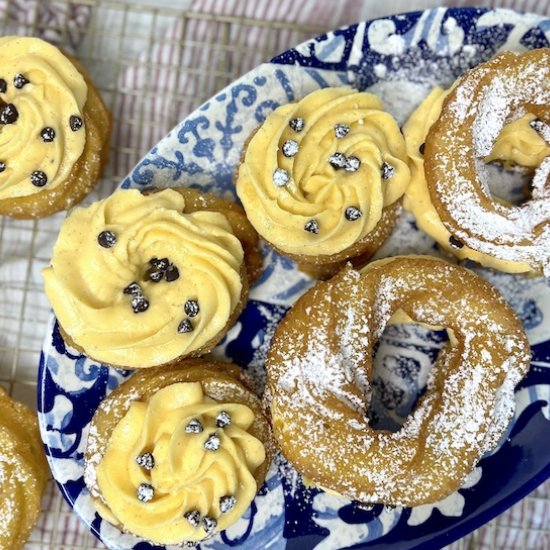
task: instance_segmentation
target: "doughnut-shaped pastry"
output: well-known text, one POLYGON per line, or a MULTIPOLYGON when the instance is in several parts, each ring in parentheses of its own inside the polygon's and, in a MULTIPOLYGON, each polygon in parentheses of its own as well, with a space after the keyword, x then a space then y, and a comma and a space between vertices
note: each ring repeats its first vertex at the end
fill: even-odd
POLYGON ((111 123, 110 116, 97 91, 82 67, 74 60, 67 57, 52 45, 37 38, 7 36, 0 39, 0 214, 21 218, 40 218, 68 208, 82 200, 96 184, 107 158, 111 123))
POLYGON ((286 458, 305 476, 321 486, 359 501, 411 506, 438 501, 457 489, 484 453, 494 448, 505 431, 514 409, 513 388, 528 369, 530 361, 529 345, 521 324, 507 303, 491 285, 470 271, 435 258, 402 256, 373 262, 361 271, 346 268, 329 281, 319 283, 299 300, 277 328, 266 366, 274 434, 286 458), (374 346, 396 312, 415 322, 448 329, 450 341, 433 366, 426 391, 399 431, 393 433, 371 428, 366 410, 370 401, 374 346))
POLYGON ((183 361, 168 369, 151 369, 137 373, 113 392, 101 403, 92 420, 86 453, 85 480, 99 514, 121 529, 157 544, 178 544, 187 541, 200 541, 226 528, 239 519, 248 508, 265 478, 274 450, 270 427, 263 413, 261 402, 243 383, 240 369, 236 366, 198 359, 183 361))
MULTIPOLYGON (((546 156, 534 173, 530 199, 518 207, 493 198, 478 168, 481 160, 489 158, 506 123, 515 123, 528 113, 538 119, 530 123, 547 143, 550 139, 550 88, 546 76, 550 68, 550 49, 539 49, 520 54, 505 52, 467 72, 455 85, 444 100, 439 115, 429 130, 423 149, 425 176, 431 204, 449 235, 447 247, 452 251, 504 271, 540 273, 550 274, 550 160, 546 156)), ((430 117, 437 113, 437 108, 433 105, 430 117)), ((541 147, 542 154, 548 153, 548 148, 541 147)))
POLYGON ((36 415, 26 406, 11 399, 1 387, 0 389, 0 548, 12 550, 22 549, 28 539, 41 511, 41 500, 48 478, 49 470, 40 439, 36 415))
POLYGON ((257 270, 257 254, 254 250, 254 233, 241 210, 225 201, 206 196, 201 207, 201 197, 194 192, 167 190, 145 195, 136 190, 122 190, 86 208, 75 209, 64 222, 54 249, 50 268, 44 269, 45 290, 67 341, 96 360, 110 365, 129 368, 142 368, 163 365, 185 356, 198 356, 211 350, 233 323, 246 301, 248 290, 247 270, 253 277, 257 270), (239 236, 244 241, 250 260, 248 266, 239 236), (228 217, 220 212, 225 203, 228 217))
POLYGON ((393 117, 383 110, 382 103, 376 96, 346 88, 327 88, 313 92, 297 102, 281 106, 268 116, 247 142, 236 177, 237 193, 253 226, 264 239, 280 252, 304 264, 330 264, 364 253, 374 243, 366 240, 383 216, 383 212, 400 199, 409 181, 408 161, 403 138, 393 117))

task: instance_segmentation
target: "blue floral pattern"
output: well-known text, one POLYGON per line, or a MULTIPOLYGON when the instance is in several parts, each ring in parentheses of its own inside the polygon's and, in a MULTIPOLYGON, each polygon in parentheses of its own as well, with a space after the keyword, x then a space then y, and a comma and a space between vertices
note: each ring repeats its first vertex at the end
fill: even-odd
MULTIPOLYGON (((235 198, 232 178, 245 139, 273 109, 320 87, 346 85, 377 91, 401 121, 431 85, 449 83, 459 74, 501 49, 518 49, 548 46, 550 20, 532 14, 521 15, 505 10, 477 9, 436 9, 364 22, 320 36, 285 52, 235 82, 189 116, 148 153, 121 185, 125 188, 191 186, 235 198)), ((259 494, 240 522, 199 547, 207 550, 238 546, 245 549, 272 548, 375 548, 380 544, 402 548, 438 548, 476 528, 550 476, 550 440, 535 434, 548 432, 550 415, 550 285, 544 279, 526 279, 476 268, 478 272, 498 287, 517 312, 528 333, 533 353, 532 368, 516 390, 516 413, 508 434, 498 449, 485 457, 460 490, 439 503, 415 508, 367 507, 304 485, 298 473, 278 455, 259 494)), ((114 528, 95 512, 83 481, 83 459, 89 423, 100 401, 131 373, 100 365, 65 344, 54 319, 41 356, 39 379, 39 414, 42 433, 53 475, 71 506, 110 549, 146 550, 154 547, 114 528)), ((212 355, 237 362, 250 372, 261 393, 265 376, 263 365, 275 328, 289 307, 313 282, 292 263, 266 247, 264 273, 252 290, 249 305, 212 355)), ((412 408, 423 388, 426 374, 445 341, 446 334, 412 326, 395 326, 387 330, 378 346, 371 420, 381 427, 396 428, 412 408)), ((383 255, 411 252, 437 254, 433 241, 419 233, 410 217, 404 216, 392 239, 382 250, 383 255)))

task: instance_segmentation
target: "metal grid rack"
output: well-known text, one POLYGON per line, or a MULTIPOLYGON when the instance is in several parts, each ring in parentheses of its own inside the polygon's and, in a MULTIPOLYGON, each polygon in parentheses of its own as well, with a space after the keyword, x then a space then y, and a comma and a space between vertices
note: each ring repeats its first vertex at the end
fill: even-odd
MULTIPOLYGON (((6 1, 4 11, 0 11, 0 28, 3 34, 35 35, 57 39, 61 47, 73 46, 72 51, 88 70, 114 115, 111 159, 103 178, 89 200, 108 195, 143 154, 186 114, 237 77, 291 44, 298 43, 325 30, 318 27, 185 11, 173 7, 159 8, 150 5, 96 0, 57 0, 48 4, 66 15, 52 23, 43 15, 44 3, 26 2, 31 8, 22 21, 17 21, 13 14, 20 2, 6 1), (172 71, 175 84, 186 75, 192 74, 199 86, 189 94, 176 93, 177 85, 162 91, 162 98, 169 106, 159 118, 146 108, 152 93, 147 86, 134 87, 121 84, 120 76, 135 66, 138 59, 141 69, 145 68, 145 83, 157 77, 159 69, 172 71), (174 45, 175 56, 150 62, 154 48, 167 43, 174 45), (249 32, 262 32, 264 48, 252 52, 245 42, 249 32), (86 22, 81 27, 70 24, 71 9, 85 9, 86 22), (130 146, 117 137, 117 130, 137 136, 130 146), (125 102, 133 102, 133 116, 121 118, 125 102), (204 24, 205 34, 199 38, 190 30, 204 24), (178 28, 176 36, 166 30, 178 28), (197 65, 197 56, 205 62, 197 65)), ((42 289, 41 270, 48 265, 52 246, 65 213, 42 220, 24 221, 0 218, 0 382, 14 397, 35 406, 36 373, 42 341, 50 309, 42 289)), ((550 549, 550 516, 534 521, 534 512, 550 500, 550 485, 548 483, 483 529, 450 546, 453 550, 520 549, 550 549)), ((103 547, 84 527, 63 501, 54 484, 50 483, 44 502, 43 514, 26 548, 30 550, 83 550, 103 547)))

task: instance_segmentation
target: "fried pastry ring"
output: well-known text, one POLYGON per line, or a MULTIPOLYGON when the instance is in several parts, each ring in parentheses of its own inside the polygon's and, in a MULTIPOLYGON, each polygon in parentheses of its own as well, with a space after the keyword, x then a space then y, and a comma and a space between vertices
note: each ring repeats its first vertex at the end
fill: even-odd
POLYGON ((10 398, 1 387, 0 390, 0 469, 0 548, 15 550, 23 548, 37 520, 41 510, 41 500, 48 478, 49 471, 40 438, 36 416, 28 407, 10 398))
POLYGON ((362 502, 412 506, 438 501, 457 489, 484 453, 495 447, 506 429, 514 409, 514 387, 529 367, 530 353, 528 341, 520 323, 507 303, 491 285, 470 271, 435 258, 403 256, 385 259, 370 264, 360 272, 348 267, 328 281, 319 283, 298 301, 277 328, 267 362, 267 384, 274 434, 285 456, 301 474, 321 486, 362 502), (450 341, 433 366, 426 391, 400 430, 394 433, 372 428, 367 417, 375 344, 396 312, 412 321, 449 330, 450 341))
POLYGON ((495 258, 501 262, 511 262, 514 271, 541 273, 550 276, 550 156, 544 159, 533 176, 530 200, 518 206, 494 200, 478 169, 479 161, 489 156, 498 137, 505 125, 529 113, 534 114, 542 128, 541 133, 548 143, 550 136, 550 79, 550 49, 537 49, 521 54, 504 52, 468 71, 458 82, 446 97, 440 114, 428 133, 424 153, 424 168, 431 201, 442 223, 451 234, 457 248, 467 245, 469 249, 495 258))
POLYGON ((229 526, 241 517, 263 483, 274 452, 271 430, 260 401, 245 385, 241 369, 231 364, 196 359, 183 361, 168 369, 151 369, 137 373, 112 392, 100 405, 93 418, 87 444, 84 479, 97 509, 104 518, 121 529, 159 544, 178 544, 187 541, 199 541, 229 526))

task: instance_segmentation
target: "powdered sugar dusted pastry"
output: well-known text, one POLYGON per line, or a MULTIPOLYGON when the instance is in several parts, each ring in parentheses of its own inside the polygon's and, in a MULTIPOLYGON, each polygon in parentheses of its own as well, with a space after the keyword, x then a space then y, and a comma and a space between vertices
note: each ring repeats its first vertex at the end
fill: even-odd
POLYGON ((185 356, 197 356, 207 352, 221 339, 242 309, 248 293, 248 271, 253 277, 255 267, 246 261, 254 254, 245 254, 240 237, 248 250, 254 250, 253 239, 246 231, 246 217, 236 206, 225 217, 207 196, 202 202, 196 195, 189 195, 189 211, 184 193, 166 189, 146 196, 135 190, 119 190, 108 198, 72 212, 63 225, 54 249, 50 268, 44 270, 45 290, 65 336, 68 341, 94 359, 110 365, 132 368, 159 366, 185 356))
POLYGON ((63 54, 54 46, 36 38, 8 36, 0 39, 0 214, 21 218, 40 218, 68 208, 83 199, 96 184, 107 157, 111 122, 110 116, 93 84, 80 65, 63 54))
POLYGON ((104 400, 95 414, 91 425, 86 454, 85 481, 98 511, 107 520, 121 529, 158 544, 179 544, 185 541, 200 541, 226 528, 238 520, 248 508, 263 482, 273 454, 270 426, 263 414, 260 401, 243 385, 239 367, 202 360, 187 360, 167 369, 152 369, 135 374, 104 400))
POLYGON ((18 550, 23 548, 39 516, 41 509, 41 500, 48 478, 49 470, 40 439, 36 414, 24 405, 11 399, 1 387, 0 390, 0 548, 8 550, 18 550))
POLYGON ((372 254, 390 233, 396 216, 392 208, 400 199, 409 181, 409 171, 404 141, 397 124, 391 115, 384 111, 381 102, 376 96, 346 88, 327 88, 311 93, 298 102, 281 106, 272 112, 246 143, 241 163, 236 174, 237 193, 253 226, 263 238, 280 252, 305 265, 341 264, 344 260, 367 253, 372 254), (376 230, 380 220, 384 218, 384 230, 376 230))
POLYGON ((550 275, 550 167, 550 91, 547 78, 550 67, 550 49, 540 49, 521 54, 505 52, 469 71, 448 92, 435 88, 403 127, 412 171, 411 183, 406 193, 405 206, 414 213, 420 227, 445 248, 460 258, 469 258, 489 267, 508 272, 539 274, 543 272, 550 275), (483 162, 499 161, 505 165, 518 164, 534 172, 527 202, 516 207, 492 196, 487 183, 483 162))
POLYGON ((529 368, 530 350, 523 328, 508 304, 490 284, 468 270, 431 257, 403 257, 376 261, 359 272, 348 267, 329 281, 319 283, 299 300, 277 328, 266 364, 274 434, 286 458, 306 477, 321 486, 362 502, 410 506, 436 502, 458 489, 484 453, 494 448, 506 430, 514 409, 514 387, 529 368), (432 368, 425 392, 400 430, 394 433, 371 428, 366 409, 370 401, 374 348, 384 329, 395 314, 418 323, 448 329, 450 341, 432 368))

